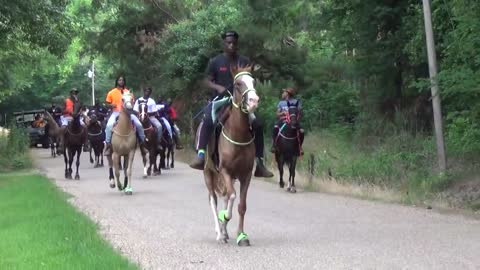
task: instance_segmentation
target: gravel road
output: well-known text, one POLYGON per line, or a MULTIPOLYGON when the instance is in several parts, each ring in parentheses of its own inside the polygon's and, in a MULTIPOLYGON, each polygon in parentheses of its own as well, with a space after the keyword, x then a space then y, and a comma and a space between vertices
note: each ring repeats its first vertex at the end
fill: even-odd
MULTIPOLYGON (((190 169, 186 164, 178 162, 176 169, 163 171, 161 176, 142 179, 141 159, 139 155, 135 156, 133 175, 134 196, 127 196, 117 190, 109 188, 107 168, 94 168, 88 161, 88 155, 82 154, 80 169, 81 180, 64 180, 63 157, 51 158, 48 150, 34 149, 33 153, 38 167, 60 187, 72 195, 71 202, 100 225, 102 235, 125 256, 145 269, 480 269, 480 220, 463 216, 442 214, 435 211, 316 193, 300 192, 296 194, 286 193, 273 184, 253 179, 248 194, 245 230, 249 235, 252 247, 237 247, 233 239, 227 244, 216 243, 213 220, 201 172, 190 169)), ((236 233, 238 214, 235 207, 234 218, 229 225, 231 239, 236 233)))

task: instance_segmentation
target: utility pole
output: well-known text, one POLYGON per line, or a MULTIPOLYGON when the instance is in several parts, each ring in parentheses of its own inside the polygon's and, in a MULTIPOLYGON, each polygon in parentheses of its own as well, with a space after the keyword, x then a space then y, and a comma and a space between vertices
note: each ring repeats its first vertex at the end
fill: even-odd
POLYGON ((91 70, 88 70, 87 75, 92 81, 92 94, 91 92, 92 100, 92 106, 96 105, 95 104, 95 85, 94 81, 95 75, 95 68, 94 61, 92 58, 92 65, 91 70))
POLYGON ((439 168, 441 172, 445 172, 447 167, 446 163, 445 144, 444 146, 443 127, 441 109, 441 105, 440 96, 437 78, 437 71, 436 54, 434 42, 432 23, 431 15, 430 0, 423 0, 424 21, 425 25, 426 38, 428 58, 430 79, 431 81, 431 90, 434 120, 435 132, 437 151, 438 162, 439 168))
POLYGON ((95 104, 95 83, 94 85, 95 78, 94 80, 95 76, 95 69, 94 60, 92 60, 92 106, 96 105, 95 104))

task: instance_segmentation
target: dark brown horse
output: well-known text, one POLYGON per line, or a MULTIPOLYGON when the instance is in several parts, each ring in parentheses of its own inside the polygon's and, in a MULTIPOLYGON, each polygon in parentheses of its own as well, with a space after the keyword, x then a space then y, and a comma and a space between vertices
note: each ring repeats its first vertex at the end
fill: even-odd
POLYGON ((80 119, 81 115, 80 110, 80 104, 75 102, 74 107, 73 115, 73 119, 63 130, 63 152, 65 164, 65 179, 72 179, 72 164, 76 155, 76 170, 75 179, 79 181, 80 177, 79 174, 80 156, 82 152, 82 146, 86 143, 87 139, 87 129, 81 125, 80 119))
POLYGON ((227 231, 227 226, 228 222, 232 217, 232 208, 237 195, 234 186, 235 179, 238 179, 240 183, 240 201, 238 207, 238 211, 240 216, 239 220, 237 238, 237 244, 241 246, 246 246, 250 245, 248 237, 244 230, 244 219, 247 207, 246 202, 247 194, 252 175, 255 157, 254 134, 251 132, 250 117, 258 106, 259 98, 254 87, 255 81, 251 74, 251 66, 243 67, 232 67, 232 74, 234 78, 234 85, 232 101, 230 106, 226 108, 224 120, 218 142, 218 154, 219 158, 218 166, 214 163, 211 155, 214 151, 215 147, 215 136, 212 137, 207 148, 206 159, 204 174, 205 182, 208 189, 211 208, 214 214, 215 224, 215 230, 217 234, 217 241, 226 242, 229 238, 227 231), (217 195, 224 197, 225 203, 225 208, 217 213, 217 195))
POLYGON ((104 148, 105 132, 102 123, 98 119, 96 114, 92 114, 89 116, 89 120, 87 124, 88 136, 88 140, 91 146, 89 150, 90 159, 90 163, 95 163, 94 168, 103 167, 104 165, 104 161, 103 152, 104 148), (93 159, 92 155, 92 151, 94 152, 95 160, 93 159))
POLYGON ((280 176, 279 184, 282 189, 284 186, 284 179, 283 181, 284 168, 285 162, 288 166, 289 170, 289 180, 287 190, 292 193, 296 193, 295 180, 295 174, 297 159, 300 154, 301 149, 300 146, 300 142, 298 120, 299 113, 298 106, 298 100, 294 105, 287 101, 288 108, 288 112, 286 112, 285 120, 279 131, 275 141, 275 156, 280 176))
POLYGON ((162 139, 160 143, 162 149, 161 150, 159 154, 160 154, 160 161, 159 166, 161 169, 165 169, 167 170, 171 168, 174 168, 174 164, 175 148, 176 146, 173 140, 170 136, 166 128, 164 126, 163 130, 162 139))
MULTIPOLYGON (((139 119, 141 122, 144 129, 145 137, 147 138, 146 147, 149 153, 149 165, 147 171, 148 176, 152 175, 152 166, 153 168, 153 175, 161 175, 161 170, 157 167, 156 160, 159 153, 158 149, 157 130, 150 120, 147 103, 143 102, 139 102, 139 119)), ((146 163, 146 155, 144 158, 144 163, 146 163)))
POLYGON ((61 129, 51 114, 47 111, 45 111, 44 114, 46 116, 47 120, 46 131, 49 137, 50 142, 51 156, 55 158, 59 153, 58 154, 58 149, 60 141, 60 137, 62 134, 61 129))

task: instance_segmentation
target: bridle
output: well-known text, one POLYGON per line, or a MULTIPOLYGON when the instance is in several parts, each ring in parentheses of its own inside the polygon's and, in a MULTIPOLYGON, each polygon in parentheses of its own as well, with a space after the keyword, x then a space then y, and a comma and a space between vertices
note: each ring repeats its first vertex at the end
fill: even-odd
MULTIPOLYGON (((240 109, 241 113, 249 114, 248 110, 247 109, 247 101, 246 97, 249 92, 256 92, 256 89, 252 88, 248 88, 244 90, 243 91, 241 96, 242 98, 242 103, 240 104, 235 103, 235 94, 236 92, 234 88, 233 94, 229 93, 232 95, 232 104, 235 108, 240 109)), ((222 131, 221 132, 223 137, 229 142, 235 145, 240 146, 247 146, 251 144, 255 139, 255 135, 252 136, 252 137, 249 141, 245 142, 238 142, 230 138, 225 132, 225 128, 221 122, 222 127, 222 131)), ((244 71, 239 73, 235 75, 234 80, 234 85, 236 80, 240 78, 241 76, 246 75, 252 77, 253 77, 251 73, 249 72, 244 71)))

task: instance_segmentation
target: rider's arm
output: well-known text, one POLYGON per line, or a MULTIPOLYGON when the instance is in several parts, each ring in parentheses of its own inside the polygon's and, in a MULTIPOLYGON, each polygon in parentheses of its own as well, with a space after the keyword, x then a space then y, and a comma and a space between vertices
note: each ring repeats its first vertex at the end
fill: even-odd
POLYGON ((277 106, 277 111, 276 113, 277 119, 281 119, 285 114, 285 111, 284 113, 281 106, 281 102, 279 102, 277 106))
POLYGON ((108 92, 107 96, 105 101, 106 101, 105 105, 107 105, 105 106, 111 109, 115 109, 116 107, 116 105, 112 103, 113 101, 112 95, 111 92, 108 92))
POLYGON ((216 90, 218 94, 222 94, 226 89, 224 86, 217 84, 213 82, 213 76, 211 75, 207 75, 206 81, 206 85, 210 88, 216 90))
POLYGON ((213 59, 211 59, 208 64, 207 71, 207 75, 205 79, 205 82, 206 86, 217 91, 218 94, 222 94, 226 89, 224 86, 217 84, 214 81, 215 76, 216 72, 217 72, 215 63, 214 63, 213 59))

